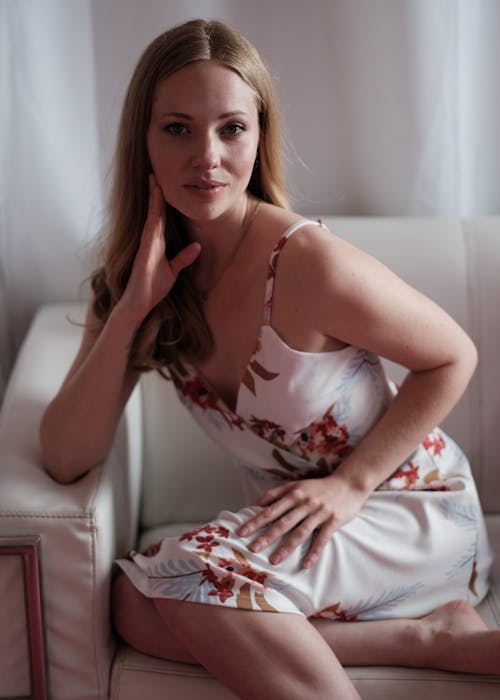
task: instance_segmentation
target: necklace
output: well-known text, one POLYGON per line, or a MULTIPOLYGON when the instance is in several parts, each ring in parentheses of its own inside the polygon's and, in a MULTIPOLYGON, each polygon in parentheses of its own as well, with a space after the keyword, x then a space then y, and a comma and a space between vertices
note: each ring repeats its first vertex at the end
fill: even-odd
POLYGON ((238 242, 215 283, 208 288, 201 290, 195 288, 202 301, 207 301, 211 292, 213 292, 218 285, 227 270, 235 258, 239 250, 255 219, 260 206, 261 201, 257 200, 252 212, 243 226, 240 238, 238 242))

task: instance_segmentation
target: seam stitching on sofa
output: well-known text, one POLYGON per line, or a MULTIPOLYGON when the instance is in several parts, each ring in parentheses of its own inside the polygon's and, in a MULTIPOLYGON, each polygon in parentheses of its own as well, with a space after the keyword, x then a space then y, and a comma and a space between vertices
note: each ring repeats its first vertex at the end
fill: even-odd
MULTIPOLYGON (((500 678, 498 679, 492 674, 471 677, 467 677, 467 674, 461 674, 460 680, 457 680, 456 676, 451 674, 445 677, 406 675, 395 678, 390 675, 380 675, 356 674, 356 667, 349 667, 349 674, 352 679, 399 683, 408 681, 420 683, 438 683, 481 684, 496 685, 500 684, 500 678)), ((137 664, 123 661, 120 665, 120 671, 129 672, 181 677, 196 679, 218 681, 213 675, 200 672, 191 672, 175 669, 167 669, 145 668, 137 664)))
POLYGON ((101 670, 96 638, 98 633, 97 626, 97 618, 98 610, 96 588, 96 549, 95 544, 96 530, 97 528, 94 515, 90 519, 90 529, 91 535, 90 539, 91 549, 92 575, 92 643, 94 655, 94 665, 96 676, 97 686, 99 697, 102 695, 101 670))
POLYGON ((88 520, 88 518, 92 516, 92 513, 70 513, 56 514, 22 511, 0 511, 0 518, 11 517, 49 519, 77 519, 88 520))
POLYGON ((141 673, 162 675, 205 680, 217 680, 213 675, 194 670, 192 671, 188 671, 173 669, 144 668, 138 664, 134 664, 123 662, 123 669, 126 671, 130 671, 136 673, 141 673))
POLYGON ((121 677, 124 669, 123 660, 121 654, 115 654, 111 670, 112 672, 112 677, 110 680, 110 685, 113 680, 112 687, 109 689, 112 691, 111 700, 115 700, 119 699, 118 693, 121 683, 121 677), (114 670, 115 668, 115 663, 118 669, 115 676, 114 670))

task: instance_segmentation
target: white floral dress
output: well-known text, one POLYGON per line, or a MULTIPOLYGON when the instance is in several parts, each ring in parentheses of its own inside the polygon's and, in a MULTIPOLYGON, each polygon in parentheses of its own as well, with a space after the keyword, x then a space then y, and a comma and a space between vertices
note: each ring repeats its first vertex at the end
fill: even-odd
MULTIPOLYGON (((233 608, 295 613, 344 621, 421 616, 452 599, 465 599, 476 605, 485 596, 491 556, 479 501, 467 459, 453 440, 436 427, 396 471, 370 496, 359 514, 334 534, 315 567, 302 570, 301 564, 310 540, 276 566, 267 560, 277 543, 256 554, 247 547, 252 538, 240 538, 235 531, 260 508, 251 505, 237 512, 223 511, 212 521, 177 537, 167 537, 142 553, 135 552, 117 562, 144 596, 169 598, 233 608)), ((249 505, 266 490, 290 480, 323 476, 331 473, 385 411, 395 392, 376 355, 353 346, 325 353, 300 352, 289 347, 270 326, 275 273, 280 250, 294 232, 310 221, 301 221, 285 231, 271 254, 263 320, 259 339, 240 386, 235 411, 231 410, 193 366, 185 364, 169 368, 181 401, 205 430, 234 456, 235 465, 240 469, 249 505)))

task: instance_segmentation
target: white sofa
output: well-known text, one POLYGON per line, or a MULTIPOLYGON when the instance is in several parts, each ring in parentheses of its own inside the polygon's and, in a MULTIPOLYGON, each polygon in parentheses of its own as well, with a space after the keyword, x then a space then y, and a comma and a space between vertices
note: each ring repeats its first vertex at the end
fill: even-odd
MULTIPOLYGON (((82 327, 67 320, 82 320, 82 306, 61 304, 40 309, 20 352, 6 393, 0 423, 0 698, 30 695, 40 700, 139 699, 227 700, 235 696, 199 667, 163 661, 138 653, 116 641, 110 622, 109 595, 112 561, 131 547, 158 539, 158 532, 177 532, 211 517, 223 507, 237 508, 242 502, 238 479, 225 455, 205 438, 176 400, 171 385, 156 374, 145 375, 129 402, 107 463, 72 485, 55 484, 42 469, 36 433, 42 411, 57 389, 78 347, 82 327), (38 599, 37 561, 41 572, 41 593, 38 599), (30 682, 30 648, 34 677, 30 682), (39 635, 41 613, 45 634, 39 635)), ((408 281, 438 301, 469 331, 479 348, 480 366, 464 398, 443 425, 467 451, 474 469, 496 555, 491 592, 479 610, 490 627, 500 628, 500 373, 497 364, 500 358, 500 217, 480 220, 352 218, 322 217, 332 230, 379 257, 408 281)), ((349 674, 364 699, 428 698, 474 700, 500 697, 500 675, 486 677, 399 668, 348 668, 349 674)), ((400 368, 390 367, 391 374, 400 375, 400 368)))

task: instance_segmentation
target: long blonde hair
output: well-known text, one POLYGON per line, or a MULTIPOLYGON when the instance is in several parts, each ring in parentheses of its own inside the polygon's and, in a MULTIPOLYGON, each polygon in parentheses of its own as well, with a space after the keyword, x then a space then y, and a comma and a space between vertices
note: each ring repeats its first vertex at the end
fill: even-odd
MULTIPOLYGON (((237 73, 257 94, 260 134, 257 161, 247 189, 256 197, 284 208, 288 207, 282 161, 280 123, 275 92, 268 72, 255 48, 238 32, 219 21, 192 20, 169 30, 157 37, 146 49, 140 59, 130 82, 123 106, 115 156, 114 175, 108 210, 107 242, 104 248, 102 265, 93 273, 94 312, 102 327, 125 289, 139 245, 148 207, 148 176, 151 169, 146 141, 155 87, 159 82, 189 63, 202 60, 216 60, 237 73)), ((179 359, 181 355, 194 362, 209 354, 213 346, 211 334, 189 275, 181 273, 169 294, 148 315, 137 332, 130 359, 132 366, 141 369, 160 368, 179 359)), ((188 243, 181 216, 174 208, 167 205, 165 230, 167 255, 170 259, 188 243)))

